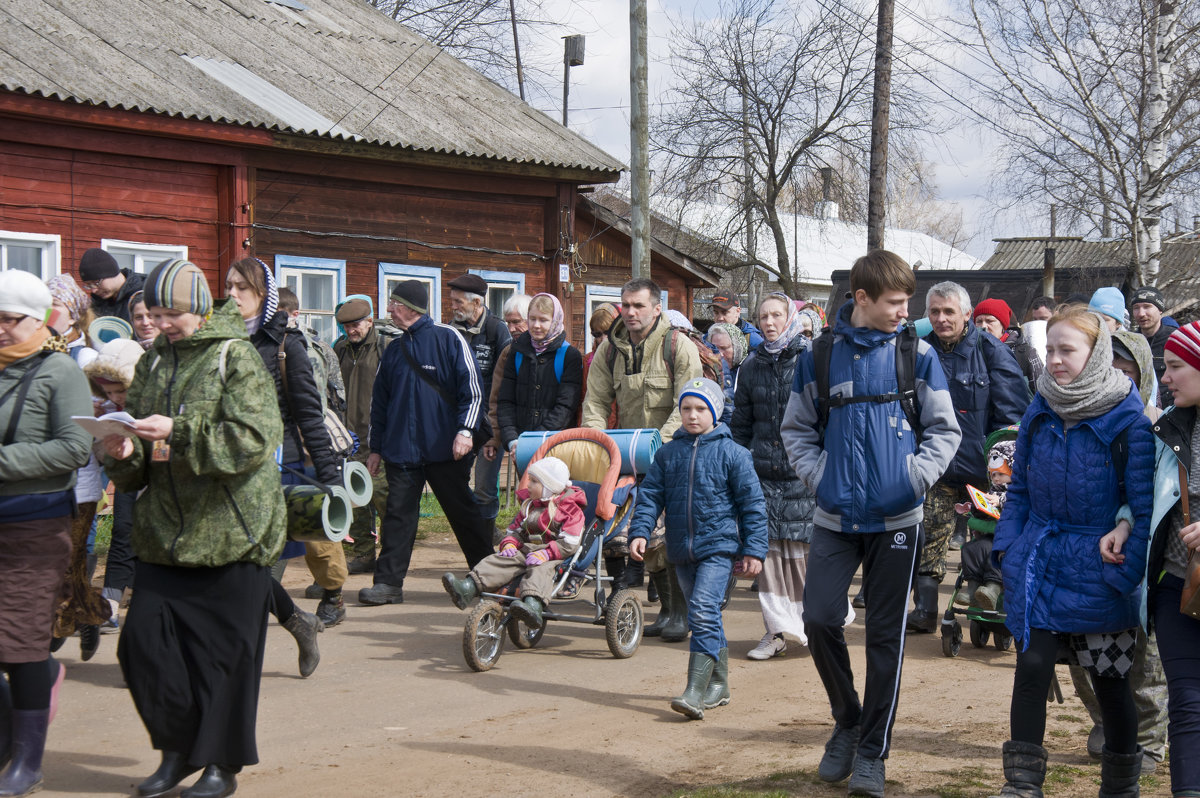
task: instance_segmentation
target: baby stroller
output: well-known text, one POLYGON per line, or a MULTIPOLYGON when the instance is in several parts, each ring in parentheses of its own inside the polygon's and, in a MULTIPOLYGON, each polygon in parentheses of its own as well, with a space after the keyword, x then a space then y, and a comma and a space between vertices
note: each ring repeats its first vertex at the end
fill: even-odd
MULTIPOLYGON (((613 589, 613 578, 604 574, 601 552, 605 542, 625 531, 630 521, 636 494, 635 478, 621 476, 621 455, 616 443, 602 431, 590 429, 571 429, 554 434, 540 445, 530 462, 552 455, 566 463, 573 483, 587 495, 585 531, 574 556, 557 564, 551 605, 543 612, 543 626, 533 630, 511 614, 508 607, 517 597, 519 578, 496 592, 483 592, 465 622, 462 645, 466 662, 477 673, 493 668, 503 651, 506 634, 517 649, 530 649, 538 643, 551 620, 604 626, 607 645, 614 658, 631 658, 641 643, 643 620, 640 602, 632 590, 624 587, 613 589), (585 614, 571 614, 562 609, 568 600, 558 598, 569 580, 593 586, 593 591, 579 590, 579 598, 568 601, 585 614)), ((525 486, 529 477, 522 476, 521 487, 525 486)))
MULTIPOLYGON (((942 649, 944 656, 953 658, 959 655, 963 637, 963 628, 956 616, 964 616, 969 622, 969 638, 974 648, 984 648, 991 637, 996 650, 1005 651, 1010 650, 1013 640, 1012 634, 1005 625, 1005 615, 1002 596, 996 610, 987 610, 974 606, 964 608, 955 606, 951 600, 941 622, 941 635, 942 649)), ((962 588, 967 578, 961 571, 957 578, 951 596, 956 595, 962 588)))

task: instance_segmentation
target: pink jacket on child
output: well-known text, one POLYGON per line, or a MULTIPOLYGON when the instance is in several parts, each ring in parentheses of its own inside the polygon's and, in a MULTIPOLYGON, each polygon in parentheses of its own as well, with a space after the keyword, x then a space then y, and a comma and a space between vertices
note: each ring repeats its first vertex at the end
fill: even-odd
POLYGON ((584 512, 587 501, 586 495, 578 487, 570 486, 563 492, 548 499, 531 500, 527 489, 518 490, 517 497, 522 505, 508 528, 508 534, 500 543, 500 551, 510 546, 520 548, 526 553, 545 548, 551 556, 550 560, 561 560, 573 554, 579 545, 584 528, 584 512))

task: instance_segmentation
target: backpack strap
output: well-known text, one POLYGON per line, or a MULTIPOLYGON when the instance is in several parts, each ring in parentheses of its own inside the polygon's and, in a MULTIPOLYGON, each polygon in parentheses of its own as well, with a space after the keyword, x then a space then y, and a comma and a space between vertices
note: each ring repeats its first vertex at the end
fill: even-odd
POLYGON ((676 337, 681 331, 672 326, 668 328, 668 333, 663 342, 662 347, 662 354, 669 378, 672 384, 674 384, 674 362, 677 349, 676 337))
POLYGON ((25 405, 28 393, 33 382, 33 378, 47 360, 50 352, 43 352, 38 354, 38 359, 22 376, 18 384, 0 399, 0 404, 16 391, 13 409, 5 435, 2 442, 4 446, 13 443, 17 431, 18 423, 25 405))
POLYGON ((1126 470, 1129 452, 1128 441, 1129 427, 1127 426, 1119 432, 1110 445, 1112 460, 1118 479, 1118 498, 1122 505, 1127 504, 1126 481, 1126 470))
POLYGON ((828 422, 830 403, 830 370, 833 342, 831 333, 827 330, 813 342, 813 349, 815 376, 817 385, 818 419, 818 430, 822 437, 828 422))
POLYGON ((235 339, 230 338, 224 341, 219 352, 218 365, 218 372, 222 385, 226 385, 226 373, 227 357, 228 351, 235 339))
POLYGON ((290 396, 286 367, 286 359, 287 355, 285 350, 286 340, 288 330, 285 328, 279 344, 276 356, 282 382, 284 396, 290 396))
POLYGON ((517 350, 514 354, 514 358, 515 374, 519 374, 521 368, 523 357, 523 353, 517 350))
POLYGON ((898 401, 915 438, 919 441, 923 431, 921 424, 915 381, 916 358, 919 340, 912 326, 907 326, 898 334, 896 342, 896 363, 897 391, 883 394, 830 397, 830 370, 833 342, 828 330, 813 342, 814 364, 818 393, 818 425, 822 435, 828 421, 830 408, 868 402, 883 404, 898 401))
MULTIPOLYGON (((556 351, 554 361, 554 371, 557 383, 561 384, 566 351, 569 345, 565 339, 560 345, 556 351)), ((515 373, 519 375, 523 359, 523 353, 519 350, 514 352, 514 359, 515 373)))
POLYGON ((897 337, 896 346, 896 366, 897 384, 900 404, 916 440, 920 441, 923 432, 917 400, 915 371, 919 341, 914 328, 910 325, 906 325, 897 337))

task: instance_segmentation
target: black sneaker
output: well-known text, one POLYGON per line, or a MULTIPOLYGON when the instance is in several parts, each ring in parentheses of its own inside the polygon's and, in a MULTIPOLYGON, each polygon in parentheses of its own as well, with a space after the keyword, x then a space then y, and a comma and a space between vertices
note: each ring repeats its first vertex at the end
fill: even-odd
POLYGON ((885 788, 885 764, 883 759, 858 758, 855 763, 852 774, 847 786, 847 793, 851 796, 866 796, 870 798, 884 798, 885 788))
POLYGON ((321 600, 316 610, 316 615, 323 623, 326 628, 334 626, 344 620, 346 613, 342 591, 323 591, 321 600))
POLYGON ((856 725, 848 728, 836 726, 833 734, 825 746, 825 752, 819 764, 818 775, 821 780, 830 783, 842 781, 850 776, 855 767, 856 753, 862 728, 856 725))
POLYGON ((404 599, 402 587, 379 583, 369 588, 364 588, 359 591, 358 600, 360 604, 372 606, 403 603, 404 599))
POLYGON ((317 582, 314 582, 305 589, 304 596, 307 599, 314 600, 323 598, 325 591, 317 582))
POLYGON ((93 625, 89 624, 80 628, 80 643, 81 657, 82 661, 89 661, 95 654, 98 649, 100 642, 100 629, 98 625, 93 625))

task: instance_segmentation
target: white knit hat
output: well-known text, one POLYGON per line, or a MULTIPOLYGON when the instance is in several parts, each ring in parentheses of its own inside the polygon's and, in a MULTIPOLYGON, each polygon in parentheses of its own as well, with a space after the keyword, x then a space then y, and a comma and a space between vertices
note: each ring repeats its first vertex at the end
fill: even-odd
POLYGON ((527 468, 527 473, 531 479, 535 479, 548 489, 552 495, 557 495, 571 485, 569 470, 566 464, 560 459, 553 457, 546 457, 531 463, 527 468))
POLYGON ((52 305, 52 295, 45 283, 32 274, 16 269, 8 269, 0 273, 0 311, 19 314, 31 317, 41 322, 45 322, 52 305))

